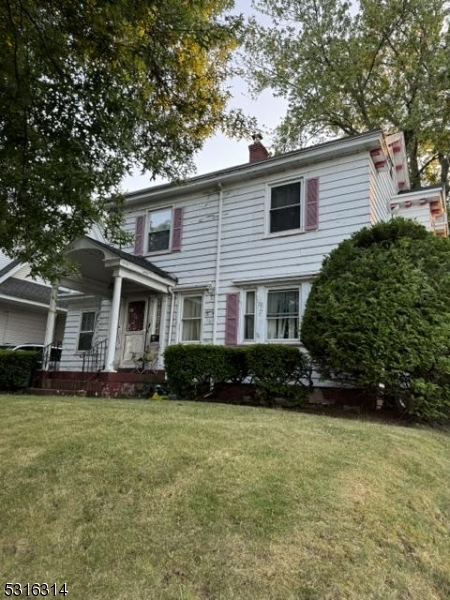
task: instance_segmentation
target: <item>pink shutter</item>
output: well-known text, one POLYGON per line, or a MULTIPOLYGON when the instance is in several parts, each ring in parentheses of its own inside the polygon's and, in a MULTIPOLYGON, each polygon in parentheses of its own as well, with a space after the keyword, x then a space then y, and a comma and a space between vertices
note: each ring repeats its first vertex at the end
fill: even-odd
POLYGON ((136 218, 135 229, 134 252, 135 256, 141 256, 144 252, 144 245, 145 223, 145 216, 139 216, 136 218))
POLYGON ((319 190, 319 178, 306 179, 306 192, 305 229, 306 231, 318 229, 318 212, 319 190))
POLYGON ((225 331, 225 345, 236 345, 238 336, 238 324, 239 302, 239 293, 231 293, 226 295, 226 308, 225 331))
POLYGON ((175 208, 173 211, 173 224, 172 247, 172 251, 180 251, 181 249, 182 234, 183 224, 183 208, 175 208))

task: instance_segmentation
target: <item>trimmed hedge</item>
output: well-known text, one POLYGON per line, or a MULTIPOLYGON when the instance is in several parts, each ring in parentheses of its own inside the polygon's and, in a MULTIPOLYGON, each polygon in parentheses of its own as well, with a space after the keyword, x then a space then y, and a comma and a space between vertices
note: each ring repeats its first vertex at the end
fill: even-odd
POLYGON ((180 397, 193 399, 215 391, 223 383, 241 383, 246 381, 255 385, 261 404, 274 404, 282 397, 287 404, 297 404, 305 398, 311 386, 311 366, 308 357, 297 348, 280 344, 256 344, 249 346, 232 348, 223 346, 201 345, 175 345, 167 348, 164 355, 166 372, 169 388, 180 397))
POLYGON ((168 347, 164 354, 165 366, 169 387, 173 391, 179 396, 185 398, 194 398, 209 392, 213 381, 215 385, 225 381, 239 382, 244 380, 247 375, 246 358, 244 353, 235 348, 227 348, 219 346, 205 345, 177 345, 168 347))
POLYGON ((28 386, 33 372, 37 365, 40 353, 27 351, 8 351, 0 350, 0 391, 13 391, 28 386))
POLYGON ((306 398, 312 386, 312 367, 308 356, 295 347, 278 344, 256 344, 248 348, 247 355, 248 368, 262 401, 271 405, 275 399, 283 399, 289 405, 301 404, 306 398))

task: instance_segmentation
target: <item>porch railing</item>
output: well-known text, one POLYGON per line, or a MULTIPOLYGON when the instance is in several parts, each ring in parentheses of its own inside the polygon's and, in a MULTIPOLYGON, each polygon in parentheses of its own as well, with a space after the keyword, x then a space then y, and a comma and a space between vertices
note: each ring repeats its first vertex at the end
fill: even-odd
POLYGON ((107 346, 107 341, 106 339, 99 342, 93 346, 90 350, 85 352, 82 356, 82 372, 95 372, 103 370, 105 367, 106 354, 107 346))
POLYGON ((58 370, 61 357, 61 353, 62 349, 60 343, 56 344, 52 343, 42 348, 42 359, 41 370, 53 371, 58 370))

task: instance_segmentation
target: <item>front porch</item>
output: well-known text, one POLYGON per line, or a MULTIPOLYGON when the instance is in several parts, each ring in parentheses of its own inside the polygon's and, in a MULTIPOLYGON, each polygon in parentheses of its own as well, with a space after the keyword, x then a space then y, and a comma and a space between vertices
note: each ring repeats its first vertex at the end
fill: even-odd
POLYGON ((166 319, 167 299, 177 279, 141 257, 137 257, 107 245, 102 242, 85 237, 78 240, 67 250, 67 254, 77 267, 74 274, 61 279, 53 289, 48 315, 45 345, 49 352, 54 339, 55 321, 55 308, 58 297, 58 287, 71 290, 68 312, 60 362, 56 371, 51 371, 51 362, 44 356, 43 371, 37 379, 37 384, 41 389, 79 392, 84 389, 88 395, 131 395, 132 388, 137 388, 161 381, 164 377, 162 357, 164 350, 164 330, 166 319))

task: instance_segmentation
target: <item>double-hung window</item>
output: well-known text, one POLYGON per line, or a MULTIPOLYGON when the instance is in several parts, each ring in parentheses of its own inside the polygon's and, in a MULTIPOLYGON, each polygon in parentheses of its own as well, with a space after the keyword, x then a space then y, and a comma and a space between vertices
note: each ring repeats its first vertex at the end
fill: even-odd
POLYGON ((181 340, 185 342, 192 342, 201 341, 202 304, 203 296, 187 296, 183 298, 181 337, 181 340))
POLYGON ((154 252, 168 250, 170 247, 170 242, 172 223, 172 209, 162 209, 149 212, 148 215, 148 237, 147 252, 154 252))
POLYGON ((78 351, 87 351, 91 349, 95 327, 95 320, 96 314, 93 310, 88 312, 82 312, 81 317, 81 323, 78 342, 78 351))
POLYGON ((255 291, 247 291, 245 294, 245 301, 244 324, 244 341, 255 340, 255 315, 256 295, 255 291))
POLYGON ((276 233, 291 230, 297 230, 301 228, 301 181, 294 182, 270 187, 269 233, 276 233))
POLYGON ((283 340, 290 339, 294 340, 299 338, 299 289, 275 290, 269 290, 267 297, 267 340, 283 340))

